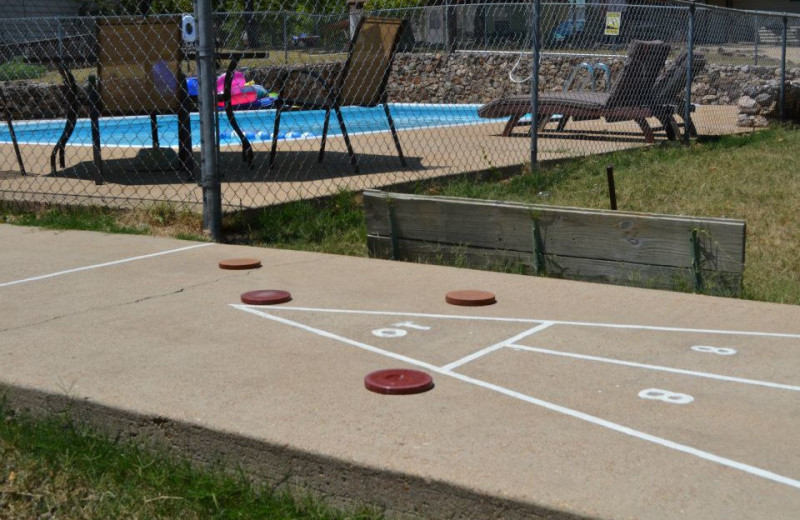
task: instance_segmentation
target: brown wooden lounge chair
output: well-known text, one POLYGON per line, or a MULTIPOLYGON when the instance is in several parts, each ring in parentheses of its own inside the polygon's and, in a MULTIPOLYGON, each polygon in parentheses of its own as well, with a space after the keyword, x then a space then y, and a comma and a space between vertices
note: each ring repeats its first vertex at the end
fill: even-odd
MULTIPOLYGON (((159 149, 157 115, 177 114, 179 169, 191 177, 195 168, 192 147, 188 98, 185 78, 180 65, 184 57, 180 17, 115 18, 98 19, 97 27, 98 77, 90 76, 88 93, 96 184, 104 183, 100 125, 101 116, 150 115, 152 148, 159 149)), ((79 109, 75 81, 64 63, 59 68, 67 84, 69 105, 66 126, 51 155, 51 167, 55 172, 55 156, 60 153, 60 166, 64 168, 64 148, 73 132, 79 109)))
POLYGON ((354 172, 359 173, 358 162, 349 139, 340 107, 345 106, 373 107, 383 105, 401 164, 406 165, 396 130, 387 103, 386 87, 399 38, 407 22, 401 19, 366 17, 360 20, 350 44, 347 59, 337 77, 326 79, 318 72, 304 69, 300 70, 284 71, 279 81, 280 89, 279 96, 275 103, 276 111, 270 159, 270 169, 274 166, 281 112, 289 106, 299 109, 325 109, 325 116, 321 146, 318 158, 319 162, 323 161, 331 109, 336 113, 354 172))
MULTIPOLYGON (((685 94, 688 53, 684 50, 658 79, 653 90, 653 99, 651 106, 653 114, 662 124, 669 139, 677 139, 680 135, 680 129, 674 117, 677 114, 684 118, 683 104, 681 102, 685 94)), ((706 66, 706 58, 699 54, 694 54, 692 61, 692 78, 697 77, 706 66)), ((689 136, 696 136, 697 132, 690 115, 688 121, 684 122, 685 130, 689 132, 689 136)), ((693 104, 690 110, 694 110, 693 104)))
MULTIPOLYGON (((604 118, 610 122, 628 120, 634 120, 642 128, 646 141, 651 144, 654 140, 653 131, 646 119, 653 116, 654 89, 659 72, 663 67, 670 49, 669 45, 660 41, 632 41, 629 54, 618 80, 608 93, 592 92, 579 92, 545 93, 539 95, 540 130, 548 123, 553 115, 560 114, 559 131, 563 129, 569 119, 591 119, 604 118)), ((503 136, 509 136, 522 117, 531 112, 530 96, 514 96, 493 101, 481 107, 478 112, 480 117, 489 118, 510 117, 503 131, 503 136)))

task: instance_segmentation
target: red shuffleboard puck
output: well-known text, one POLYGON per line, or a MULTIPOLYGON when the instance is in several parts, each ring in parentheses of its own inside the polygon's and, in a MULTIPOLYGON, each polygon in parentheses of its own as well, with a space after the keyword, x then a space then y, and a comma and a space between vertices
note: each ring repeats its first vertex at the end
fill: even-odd
POLYGON ((367 375, 364 380, 365 386, 370 391, 382 394, 391 395, 403 395, 416 394, 428 391, 434 387, 433 380, 431 376, 424 372, 406 369, 387 369, 373 372, 367 375))
POLYGON ((292 298, 289 292, 281 290, 255 290, 241 294, 241 301, 246 304, 253 305, 271 305, 283 303, 290 301, 292 298))

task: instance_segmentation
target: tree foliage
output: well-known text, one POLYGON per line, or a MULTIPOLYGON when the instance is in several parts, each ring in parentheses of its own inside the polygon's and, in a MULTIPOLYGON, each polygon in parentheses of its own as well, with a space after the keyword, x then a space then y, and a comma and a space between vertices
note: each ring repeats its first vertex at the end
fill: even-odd
MULTIPOLYGON (((86 0, 83 7, 82 12, 86 14, 99 15, 140 15, 146 12, 151 14, 190 13, 194 11, 194 0, 86 0)), ((305 12, 332 13, 343 11, 345 7, 344 1, 324 0, 211 0, 213 11, 222 12, 263 11, 277 11, 281 10, 305 12)), ((420 0, 398 0, 402 2, 415 2, 420 0)))

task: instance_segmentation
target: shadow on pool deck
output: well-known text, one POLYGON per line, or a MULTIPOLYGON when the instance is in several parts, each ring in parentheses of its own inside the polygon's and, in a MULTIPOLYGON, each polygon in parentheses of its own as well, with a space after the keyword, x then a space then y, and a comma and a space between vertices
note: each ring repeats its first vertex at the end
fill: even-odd
MULTIPOLYGON (((247 167, 242 163, 241 152, 227 151, 220 154, 219 162, 224 181, 229 182, 268 182, 275 181, 304 182, 317 181, 337 176, 354 177, 392 173, 400 166, 399 159, 372 154, 358 154, 360 173, 354 173, 350 165, 348 154, 341 152, 329 152, 323 164, 317 164, 317 151, 293 151, 281 153, 275 167, 270 170, 268 164, 270 155, 268 151, 254 151, 254 168, 247 167)), ((140 159, 126 157, 104 160, 102 178, 105 183, 134 186, 139 185, 167 185, 184 182, 191 183, 200 180, 180 170, 178 161, 163 165, 162 169, 147 168, 140 159)), ((52 179, 59 178, 81 180, 93 179, 94 166, 92 161, 84 161, 49 175, 52 179)), ((406 171, 423 171, 422 158, 416 157, 406 157, 406 171)), ((195 161, 200 161, 199 153, 195 153, 195 161)))
MULTIPOLYGON (((377 188, 433 178, 522 166, 530 160, 530 139, 523 128, 512 138, 500 136, 504 123, 485 124, 400 131, 399 136, 407 163, 405 169, 401 165, 389 132, 352 136, 353 147, 359 160, 360 174, 354 174, 341 136, 329 136, 324 162, 316 162, 320 139, 282 141, 279 145, 275 168, 268 169, 270 142, 253 142, 254 166, 252 170, 243 160, 240 146, 226 145, 221 148, 219 168, 223 181, 223 207, 228 210, 259 207, 296 200, 326 196, 342 190, 377 188)), ((202 191, 197 181, 174 169, 154 170, 137 166, 136 156, 140 149, 109 146, 103 148, 105 185, 94 183, 91 146, 69 146, 66 151, 67 167, 54 175, 50 173, 50 145, 22 145, 22 153, 28 176, 11 173, 0 177, 0 198, 5 200, 105 205, 115 207, 137 207, 158 201, 167 201, 193 208, 202 206, 202 191)), ((545 161, 605 153, 646 145, 637 125, 631 122, 608 124, 601 121, 587 121, 571 125, 568 132, 542 134, 539 144, 540 160, 545 161)), ((736 126, 737 106, 704 106, 697 109, 695 121, 702 135, 720 135, 749 131, 736 126)), ((0 143, 1 170, 18 170, 12 146, 0 143)), ((657 143, 666 140, 662 131, 656 134, 657 143)), ((199 146, 193 155, 200 165, 199 146)))

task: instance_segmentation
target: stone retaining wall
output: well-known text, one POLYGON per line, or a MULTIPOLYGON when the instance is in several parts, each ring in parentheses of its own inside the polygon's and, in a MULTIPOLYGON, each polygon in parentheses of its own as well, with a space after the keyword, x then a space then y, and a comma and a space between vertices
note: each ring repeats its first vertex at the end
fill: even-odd
MULTIPOLYGON (((394 102, 433 103, 484 103, 502 96, 530 94, 530 82, 514 83, 508 77, 518 60, 518 54, 480 53, 456 53, 452 54, 432 53, 409 54, 401 53, 396 58, 388 89, 390 100, 394 102)), ((763 118, 774 112, 780 81, 780 68, 746 65, 728 66, 709 64, 697 78, 692 89, 692 102, 701 104, 722 105, 738 104, 741 110, 740 125, 764 124, 763 118)), ((63 118, 65 114, 65 87, 32 81, 7 82, 2 86, 15 119, 63 118)), ((568 57, 545 57, 541 63, 542 90, 559 92, 581 59, 568 57)), ((249 77, 270 88, 275 81, 274 69, 250 70, 249 77)), ((791 90, 800 89, 800 68, 786 71, 791 90)), ((525 76, 530 67, 530 57, 522 57, 515 71, 516 77, 525 76)), ((604 60, 612 69, 612 78, 622 65, 621 59, 604 60)), ((332 64, 317 66, 325 74, 330 74, 332 64)), ((85 93, 81 92, 84 109, 80 115, 85 118, 85 93)), ((598 75, 598 87, 603 87, 602 77, 598 75)))

